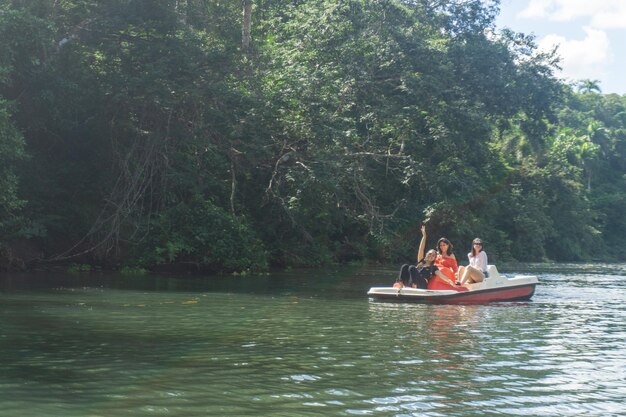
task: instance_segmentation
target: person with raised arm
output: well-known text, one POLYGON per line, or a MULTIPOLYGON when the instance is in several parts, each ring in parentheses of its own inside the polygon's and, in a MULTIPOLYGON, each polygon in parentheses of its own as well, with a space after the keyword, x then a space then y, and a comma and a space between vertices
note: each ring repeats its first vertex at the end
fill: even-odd
POLYGON ((457 291, 467 291, 467 288, 455 285, 454 281, 441 272, 436 264, 437 256, 437 252, 433 248, 424 254, 427 237, 425 225, 421 225, 421 230, 422 236, 417 255, 418 265, 413 265, 405 264, 401 267, 399 275, 394 286, 396 288, 401 288, 406 286, 423 289, 453 289, 457 291), (449 286, 449 288, 438 288, 445 285, 449 286))

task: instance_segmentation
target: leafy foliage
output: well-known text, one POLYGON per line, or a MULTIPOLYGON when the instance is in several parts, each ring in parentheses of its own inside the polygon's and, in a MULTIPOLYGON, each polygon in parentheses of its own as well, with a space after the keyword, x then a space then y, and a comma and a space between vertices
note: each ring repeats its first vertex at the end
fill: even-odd
POLYGON ((142 263, 149 265, 186 264, 191 265, 198 270, 214 272, 223 271, 264 271, 268 266, 263 245, 246 225, 236 220, 227 212, 208 201, 195 201, 188 205, 181 204, 165 210, 154 220, 148 243, 144 243, 137 249, 141 254, 142 263))
POLYGON ((626 99, 615 95, 602 95, 596 81, 581 81, 577 92, 552 77, 559 57, 538 51, 532 36, 493 29, 499 3, 479 0, 453 1, 253 1, 250 47, 242 47, 242 3, 213 1, 77 0, 54 2, 0 1, 0 132, 0 226, 6 235, 27 237, 50 261, 134 265, 149 268, 188 266, 207 271, 263 270, 270 265, 315 265, 364 259, 391 260, 413 256, 420 222, 427 221, 430 237, 445 235, 457 243, 457 253, 478 234, 485 240, 492 259, 624 259, 619 239, 625 232, 626 99))

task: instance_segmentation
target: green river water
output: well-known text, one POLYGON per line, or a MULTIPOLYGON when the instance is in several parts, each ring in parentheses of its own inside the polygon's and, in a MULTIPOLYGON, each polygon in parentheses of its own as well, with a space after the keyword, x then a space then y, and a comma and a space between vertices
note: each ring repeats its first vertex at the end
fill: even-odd
POLYGON ((499 269, 506 274, 523 273, 538 274, 540 281, 532 301, 475 305, 430 305, 383 303, 367 300, 368 287, 391 284, 396 273, 392 268, 342 268, 245 277, 126 277, 117 275, 23 274, 0 275, 0 416, 474 416, 626 416, 626 264, 559 264, 499 269))

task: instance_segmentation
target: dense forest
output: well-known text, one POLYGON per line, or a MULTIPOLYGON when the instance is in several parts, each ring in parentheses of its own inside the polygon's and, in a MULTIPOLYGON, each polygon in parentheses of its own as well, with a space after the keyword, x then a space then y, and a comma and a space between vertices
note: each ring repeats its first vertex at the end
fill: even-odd
POLYGON ((494 28, 500 4, 483 0, 62 0, 0 0, 0 269, 73 265, 160 270, 185 269, 206 272, 261 271, 271 267, 309 266, 362 261, 394 262, 414 258, 421 222, 427 222, 430 247, 440 235, 451 239, 460 255, 467 251, 472 238, 481 236, 492 261, 626 260, 626 170, 626 96, 603 94, 594 79, 569 84, 557 78, 558 52, 539 52, 533 36, 494 28))

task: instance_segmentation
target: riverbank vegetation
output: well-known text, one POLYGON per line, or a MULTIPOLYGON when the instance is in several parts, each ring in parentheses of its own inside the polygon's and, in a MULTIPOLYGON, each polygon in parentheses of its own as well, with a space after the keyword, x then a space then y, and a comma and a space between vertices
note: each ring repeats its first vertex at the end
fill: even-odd
POLYGON ((625 260, 626 251, 620 240, 626 233, 626 96, 604 95, 592 79, 573 85, 555 78, 559 55, 539 52, 532 36, 494 28, 498 2, 407 0, 366 1, 187 0, 165 1, 132 0, 43 2, 32 0, 0 0, 0 241, 2 269, 61 264, 88 264, 114 268, 191 269, 209 272, 259 270, 274 266, 307 266, 364 260, 393 261, 414 257, 421 222, 427 221, 431 247, 440 235, 448 236, 461 254, 474 236, 481 236, 492 260, 625 260))

